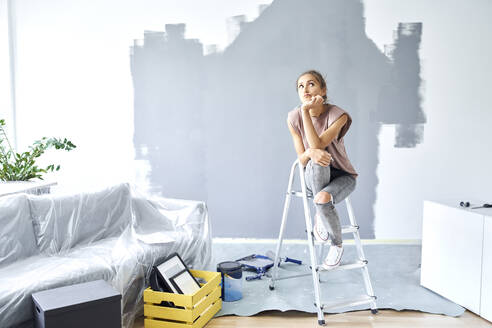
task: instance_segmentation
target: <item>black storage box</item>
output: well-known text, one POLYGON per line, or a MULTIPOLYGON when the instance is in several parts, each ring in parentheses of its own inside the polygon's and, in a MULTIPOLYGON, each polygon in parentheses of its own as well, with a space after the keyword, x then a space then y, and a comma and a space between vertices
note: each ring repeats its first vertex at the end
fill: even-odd
POLYGON ((34 326, 37 328, 103 328, 121 328, 121 295, 111 287, 104 279, 90 282, 48 290, 43 291, 32 294, 34 306, 34 326))

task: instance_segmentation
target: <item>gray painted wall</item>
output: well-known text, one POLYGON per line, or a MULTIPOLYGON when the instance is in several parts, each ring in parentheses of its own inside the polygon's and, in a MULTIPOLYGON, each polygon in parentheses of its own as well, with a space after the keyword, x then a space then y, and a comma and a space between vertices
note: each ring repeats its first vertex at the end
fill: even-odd
MULTIPOLYGON (((350 112, 354 122, 345 140, 348 154, 359 173, 358 186, 352 197, 363 238, 374 238, 374 214, 373 209, 378 181, 376 174, 378 159, 378 135, 381 123, 398 124, 395 147, 413 147, 423 139, 421 125, 425 120, 420 104, 419 90, 420 84, 418 51, 422 29, 419 23, 399 24, 397 37, 388 58, 365 36, 363 6, 358 0, 274 1, 254 22, 242 23, 239 35, 224 52, 202 56, 202 43, 184 38, 185 24, 166 25, 165 32, 146 32, 143 45, 134 47, 131 61, 135 93, 135 130, 134 139, 138 159, 148 160, 151 167, 150 180, 154 190, 173 197, 206 200, 212 218, 214 235, 222 237, 272 237, 277 236, 289 170, 295 154, 285 121, 287 113, 299 103, 295 89, 295 80, 300 72, 314 68, 326 74, 330 100, 350 112)), ((286 236, 300 238, 304 236, 301 206, 294 203, 286 236)), ((346 217, 344 206, 339 208, 342 219, 346 217)))

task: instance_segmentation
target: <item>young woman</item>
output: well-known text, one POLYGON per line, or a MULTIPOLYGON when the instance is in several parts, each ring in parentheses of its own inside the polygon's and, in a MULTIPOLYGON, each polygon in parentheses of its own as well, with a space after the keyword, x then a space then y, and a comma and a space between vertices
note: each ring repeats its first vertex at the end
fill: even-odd
POLYGON ((307 71, 299 76, 296 86, 301 105, 288 113, 288 125, 298 157, 305 171, 306 184, 308 191, 313 193, 316 210, 315 221, 313 231, 315 239, 324 243, 332 242, 328 254, 322 265, 327 270, 337 267, 340 263, 343 251, 340 220, 334 205, 346 198, 355 188, 357 174, 349 160, 344 146, 343 137, 347 132, 351 124, 352 120, 349 114, 338 106, 327 103, 327 95, 326 82, 318 71, 307 71))

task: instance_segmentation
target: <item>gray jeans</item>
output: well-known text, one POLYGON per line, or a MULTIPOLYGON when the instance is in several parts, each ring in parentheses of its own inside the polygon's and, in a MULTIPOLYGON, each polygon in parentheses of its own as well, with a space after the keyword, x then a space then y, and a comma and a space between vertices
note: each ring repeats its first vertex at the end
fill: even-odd
POLYGON ((334 205, 342 201, 355 189, 356 183, 356 179, 348 173, 330 166, 324 167, 310 160, 305 167, 305 178, 307 190, 314 196, 321 191, 328 192, 332 198, 330 202, 322 204, 315 203, 316 210, 323 221, 328 223, 327 227, 333 245, 342 245, 342 238, 340 220, 334 205))

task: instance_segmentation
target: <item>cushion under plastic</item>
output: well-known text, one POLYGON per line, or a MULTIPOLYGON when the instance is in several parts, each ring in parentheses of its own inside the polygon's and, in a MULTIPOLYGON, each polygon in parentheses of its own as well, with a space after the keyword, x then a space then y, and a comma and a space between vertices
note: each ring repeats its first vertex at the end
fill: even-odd
POLYGON ((41 252, 52 254, 73 248, 74 246, 88 244, 106 238, 119 236, 132 220, 130 188, 128 184, 121 184, 116 186, 92 193, 83 193, 72 195, 62 195, 30 196, 29 200, 37 242, 41 252))
POLYGON ((39 253, 37 249, 29 205, 25 194, 16 194, 16 195, 0 197, 0 267, 4 266, 15 261, 21 260, 28 257, 39 253))

